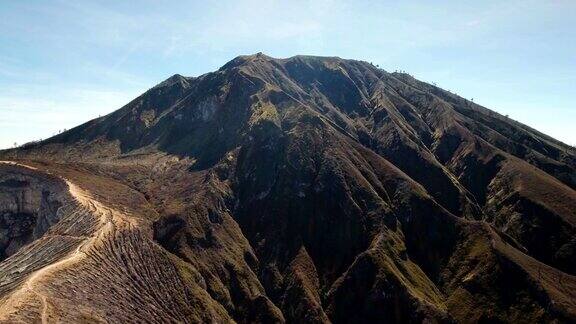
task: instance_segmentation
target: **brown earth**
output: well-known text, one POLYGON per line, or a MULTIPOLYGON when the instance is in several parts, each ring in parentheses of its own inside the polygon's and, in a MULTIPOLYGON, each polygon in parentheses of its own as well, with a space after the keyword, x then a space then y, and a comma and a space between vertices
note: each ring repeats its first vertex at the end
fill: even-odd
POLYGON ((0 153, 0 159, 19 163, 0 163, 0 322, 335 322, 576 322, 576 154, 574 149, 535 130, 443 90, 400 73, 388 73, 365 62, 336 58, 299 56, 281 60, 260 54, 237 57, 217 71, 193 78, 174 75, 118 110, 47 140, 0 153))

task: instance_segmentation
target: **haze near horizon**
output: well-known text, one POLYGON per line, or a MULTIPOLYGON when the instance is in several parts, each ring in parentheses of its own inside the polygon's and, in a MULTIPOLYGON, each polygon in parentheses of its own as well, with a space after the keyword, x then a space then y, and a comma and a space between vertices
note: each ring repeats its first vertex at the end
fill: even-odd
POLYGON ((576 17, 576 3, 569 1, 511 1, 504 3, 490 0, 479 4, 445 1, 432 5, 410 0, 401 4, 341 1, 298 1, 292 2, 224 1, 211 6, 191 1, 167 5, 154 2, 56 1, 38 3, 2 2, 0 9, 0 149, 47 137, 118 109, 143 92, 173 74, 195 76, 215 70, 238 55, 261 52, 274 57, 288 57, 299 54, 331 56, 369 61, 388 71, 403 70, 417 78, 437 85, 528 125, 571 145, 576 144, 576 133, 572 130, 576 114, 571 98, 576 89, 576 33, 572 24, 576 17))

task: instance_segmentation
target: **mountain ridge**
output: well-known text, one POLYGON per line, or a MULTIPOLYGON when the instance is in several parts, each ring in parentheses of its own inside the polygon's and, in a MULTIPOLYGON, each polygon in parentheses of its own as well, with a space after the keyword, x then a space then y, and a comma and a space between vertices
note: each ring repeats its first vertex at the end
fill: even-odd
MULTIPOLYGON (((576 317, 575 292, 565 287, 576 287, 576 154, 569 146, 467 100, 403 73, 389 73, 366 62, 330 57, 297 56, 279 60, 260 54, 236 57, 217 71, 190 78, 175 74, 116 111, 31 146, 0 152, 2 160, 15 160, 70 177, 87 191, 96 193, 124 209, 157 215, 125 235, 132 241, 168 254, 181 279, 194 293, 198 302, 185 309, 199 310, 205 305, 227 321, 250 322, 376 322, 389 320, 393 322, 569 321, 576 317), (137 199, 145 199, 147 207, 138 207, 137 199), (91 183, 82 178, 99 179, 91 183)), ((53 302, 54 316, 71 316, 65 302, 53 302)), ((149 266, 130 258, 133 252, 124 249, 128 269, 149 266)), ((122 239, 110 238, 111 251, 121 250, 122 239)), ((92 306, 101 317, 113 319, 115 314, 105 315, 100 307, 92 306)), ((186 320, 191 314, 177 313, 168 315, 186 320)), ((69 293, 67 285, 51 293, 69 293)), ((171 282, 160 273, 157 280, 171 282)), ((111 275, 106 268, 101 276, 111 275)), ((10 173, 0 173, 10 180, 10 173)))

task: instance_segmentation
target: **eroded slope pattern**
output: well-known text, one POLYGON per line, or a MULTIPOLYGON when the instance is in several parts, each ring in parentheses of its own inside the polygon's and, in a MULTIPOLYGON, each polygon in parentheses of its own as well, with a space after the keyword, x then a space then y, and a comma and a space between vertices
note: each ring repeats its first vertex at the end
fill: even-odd
MULTIPOLYGON (((38 168, 27 181, 11 165, 2 170, 1 197, 16 195, 26 185, 37 195, 51 181, 59 184, 60 198, 37 198, 32 211, 13 206, 2 220, 19 221, 0 242, 6 257, 0 267, 10 280, 2 292, 2 316, 8 320, 30 320, 188 322, 418 322, 429 320, 436 322, 570 322, 576 320, 576 156, 572 148, 530 128, 441 89, 419 81, 406 74, 388 73, 363 61, 301 56, 279 60, 259 54, 235 58, 217 71, 193 78, 175 75, 140 96, 121 109, 45 141, 1 153, 2 158, 38 168)), ((19 205, 4 197, 1 206, 19 205)))

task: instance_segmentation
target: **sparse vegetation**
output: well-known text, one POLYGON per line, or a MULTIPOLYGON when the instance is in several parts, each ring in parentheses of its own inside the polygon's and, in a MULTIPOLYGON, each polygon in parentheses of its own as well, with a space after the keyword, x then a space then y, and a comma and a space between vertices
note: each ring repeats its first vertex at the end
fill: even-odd
POLYGON ((0 321, 124 322, 139 321, 274 323, 298 322, 573 322, 576 318, 575 210, 576 158, 571 148, 521 124, 456 95, 417 80, 400 70, 390 74, 367 62, 304 56, 278 60, 260 54, 236 58, 218 71, 198 78, 171 77, 119 110, 50 139, 0 153, 0 160, 14 159, 37 170, 6 164, 0 164, 0 204, 17 210, 20 197, 51 205, 27 209, 27 217, 0 219, 0 224, 19 224, 15 228, 49 224, 45 231, 31 231, 38 236, 7 235, 13 253, 1 263, 0 301, 0 321), (40 211, 53 211, 60 219, 47 221, 40 211))

